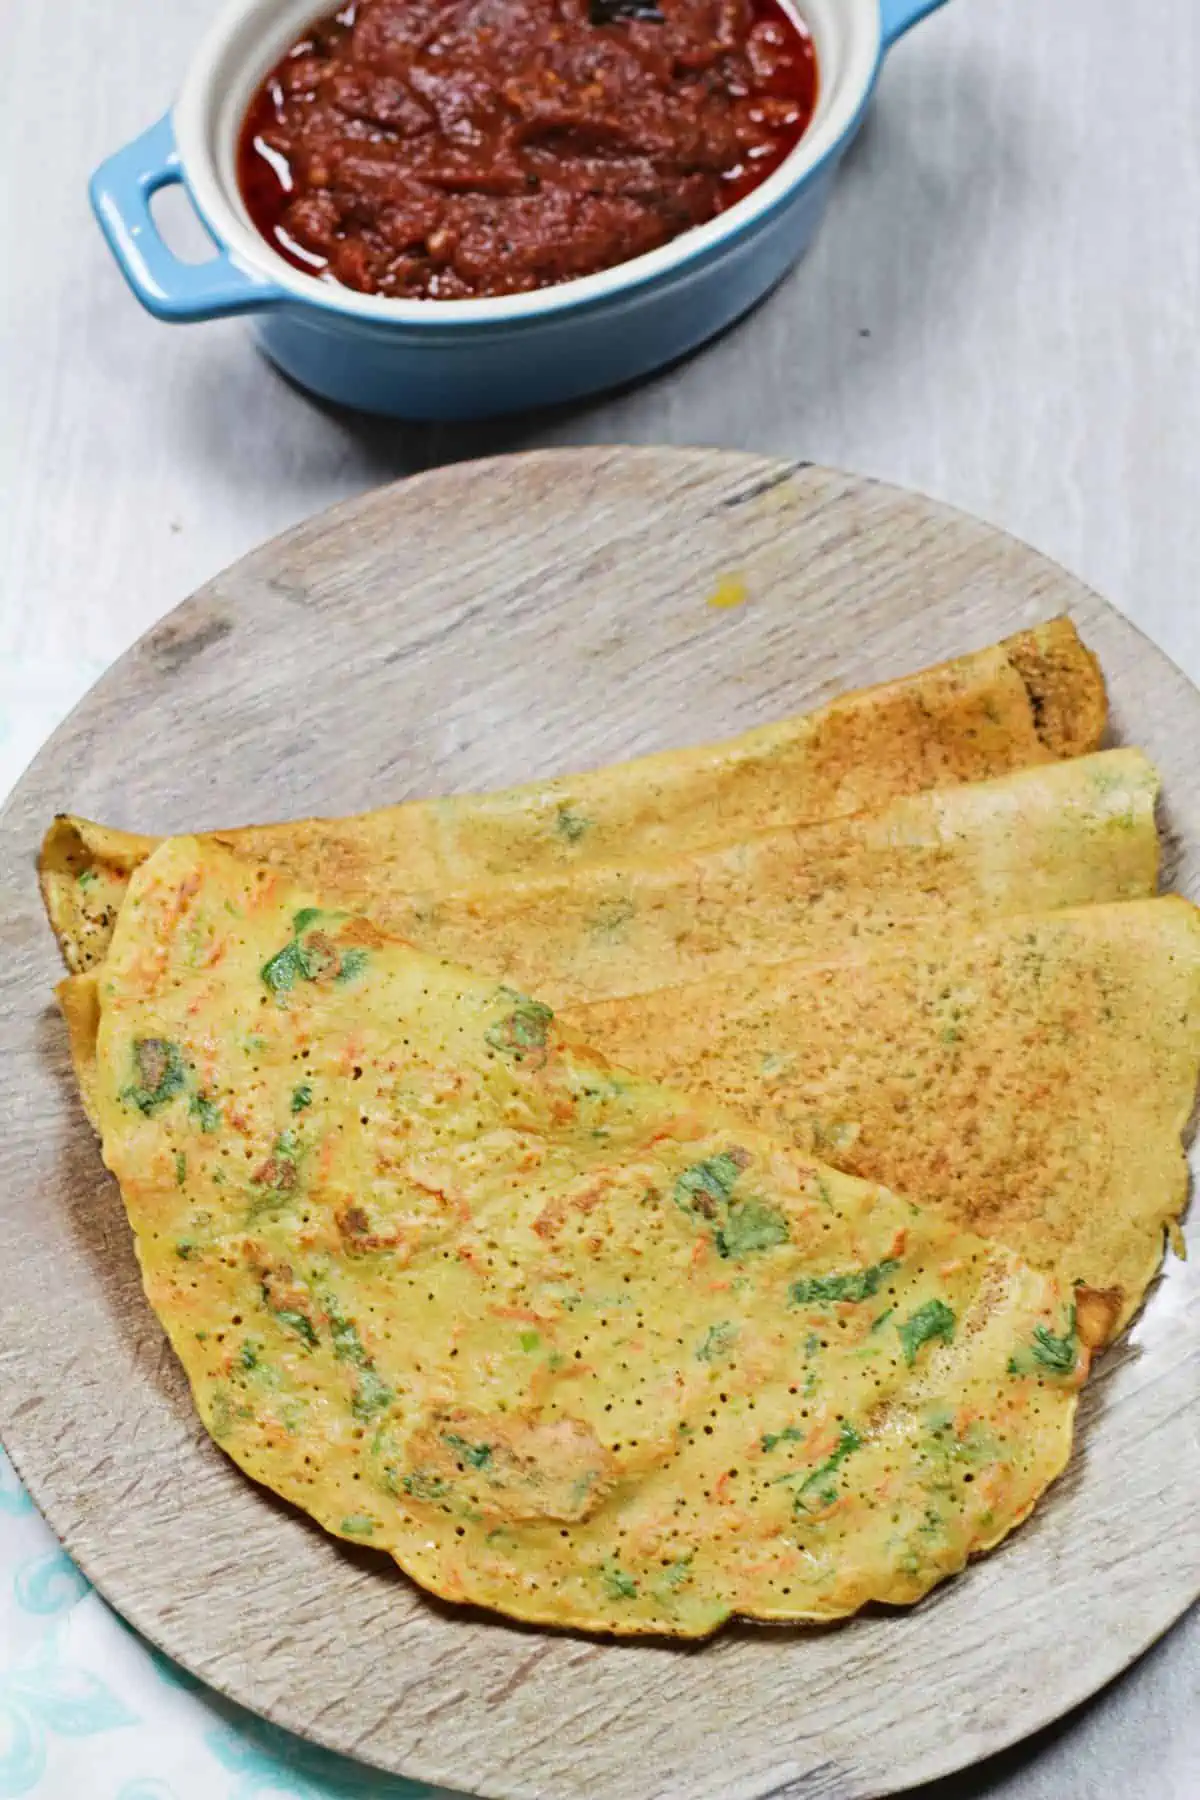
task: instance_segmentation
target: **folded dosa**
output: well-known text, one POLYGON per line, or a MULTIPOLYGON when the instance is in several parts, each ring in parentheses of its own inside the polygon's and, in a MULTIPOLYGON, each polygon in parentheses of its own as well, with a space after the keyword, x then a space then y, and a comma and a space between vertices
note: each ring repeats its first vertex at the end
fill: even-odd
POLYGON ((660 1081, 726 1103, 747 1120, 848 1171, 913 1194, 970 1230, 1006 1242, 1034 1265, 1108 1294, 1111 1331, 1131 1318, 1161 1263, 1165 1237, 1186 1204, 1188 1181, 1182 1138, 1194 1104, 1200 1060, 1200 911, 1179 897, 1165 898, 997 922, 974 934, 939 933, 921 944, 851 962, 742 970, 736 976, 572 1008, 571 1022, 597 1050, 660 1081))
MULTIPOLYGON (((813 713, 763 726, 732 740, 649 756, 629 763, 495 793, 420 800, 341 820, 314 819, 213 834, 228 848, 287 869, 294 878, 330 892, 359 893, 386 882, 409 893, 473 888, 497 876, 555 876, 591 865, 686 852, 768 830, 880 807, 900 795, 973 781, 1097 749, 1106 724, 1107 702, 1100 668, 1067 619, 1056 619, 984 650, 886 684, 844 695, 813 713)), ((44 900, 69 969, 78 973, 102 961, 130 874, 157 841, 65 815, 48 832, 39 866, 44 900)))
POLYGON ((1014 1528, 1065 1464, 1088 1349, 1070 1289, 877 1185, 838 1173, 719 1111, 619 1071, 562 1030, 545 1003, 428 958, 211 844, 175 839, 136 871, 99 987, 98 1110, 105 1158, 121 1184, 149 1299, 181 1359, 208 1432, 242 1468, 344 1538, 382 1548, 434 1593, 531 1620, 622 1633, 704 1634, 733 1612, 770 1619, 833 1619, 876 1599, 907 1604, 1014 1528))

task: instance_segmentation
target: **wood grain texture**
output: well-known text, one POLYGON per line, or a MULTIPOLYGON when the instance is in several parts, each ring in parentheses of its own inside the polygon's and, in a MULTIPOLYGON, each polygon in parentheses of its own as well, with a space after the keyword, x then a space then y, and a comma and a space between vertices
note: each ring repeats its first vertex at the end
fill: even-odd
POLYGON ((732 1629, 700 1651, 554 1636, 436 1607, 370 1552, 348 1552, 242 1478, 200 1432, 179 1370, 142 1298, 123 1212, 71 1092, 62 1032, 48 1000, 57 962, 37 901, 32 859, 48 814, 62 806, 149 831, 360 807, 413 794, 490 785, 734 731, 856 685, 961 652, 1068 609, 1110 673, 1117 735, 1143 743, 1164 768, 1181 886, 1200 895, 1200 797, 1191 778, 1200 731, 1200 699, 1178 671, 1080 583, 1005 535, 921 499, 821 469, 706 452, 592 451, 455 467, 367 497, 296 530, 219 576, 126 655, 47 745, 0 819, 0 937, 8 979, 0 1037, 0 1433, 52 1525, 118 1611, 206 1681, 287 1726, 394 1771, 508 1800, 862 1800, 961 1766, 1040 1726, 1092 1692, 1152 1642, 1200 1591, 1194 1499, 1200 1477, 1200 1272, 1173 1263, 1145 1318, 1087 1391, 1081 1452, 1036 1519, 1000 1552, 910 1614, 862 1618, 828 1632, 732 1629), (706 599, 729 574, 746 582, 748 604, 719 612, 706 599))

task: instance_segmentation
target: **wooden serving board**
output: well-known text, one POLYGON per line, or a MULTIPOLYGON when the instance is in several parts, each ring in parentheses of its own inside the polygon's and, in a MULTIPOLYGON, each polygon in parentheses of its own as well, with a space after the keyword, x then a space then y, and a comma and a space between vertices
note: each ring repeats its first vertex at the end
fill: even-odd
POLYGON ((997 531, 919 498, 838 473, 714 452, 614 449, 540 454, 440 470, 349 504, 270 543, 194 596, 117 663, 45 748, 0 818, 0 925, 5 983, 0 1035, 0 1433, 39 1505, 87 1574, 133 1625, 206 1682, 280 1724, 377 1765, 459 1791, 526 1800, 865 1800, 956 1769, 1042 1726, 1093 1692, 1146 1648, 1200 1593, 1200 1380, 1200 1266, 1173 1261, 1143 1320, 1087 1388, 1077 1457, 1028 1527, 910 1613, 876 1613, 828 1630, 729 1628, 703 1648, 606 1642, 524 1628, 428 1602, 381 1555, 342 1547, 242 1477, 201 1432, 181 1372, 143 1298, 120 1200, 77 1105, 50 987, 61 973, 34 887, 35 848, 56 809, 159 832, 377 805, 407 796, 501 784, 730 733, 979 645, 1067 609, 1105 662, 1119 737, 1145 745, 1165 774, 1180 886, 1200 895, 1200 696, 1133 628, 1060 569, 997 531))

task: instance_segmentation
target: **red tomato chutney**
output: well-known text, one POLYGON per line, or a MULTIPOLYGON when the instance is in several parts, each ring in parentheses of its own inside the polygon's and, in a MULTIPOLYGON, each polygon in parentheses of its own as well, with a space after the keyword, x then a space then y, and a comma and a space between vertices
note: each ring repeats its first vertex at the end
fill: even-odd
POLYGON ((364 293, 402 299, 448 300, 520 293, 594 273, 656 248, 740 201, 780 165, 809 125, 817 102, 818 72, 811 36, 776 0, 357 0, 310 29, 266 77, 248 109, 238 147, 238 180, 251 219, 270 245, 296 267, 364 293))

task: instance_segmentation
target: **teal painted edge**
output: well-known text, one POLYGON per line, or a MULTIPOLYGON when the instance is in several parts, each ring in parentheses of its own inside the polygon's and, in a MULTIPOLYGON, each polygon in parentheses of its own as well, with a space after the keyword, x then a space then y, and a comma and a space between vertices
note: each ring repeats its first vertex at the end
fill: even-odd
POLYGON ((944 4, 946 0, 881 0, 881 18, 883 48, 888 49, 906 32, 930 13, 944 4))
POLYGON ((200 263, 186 263, 174 255, 160 235, 149 207, 153 195, 164 187, 185 183, 169 113, 102 163, 92 177, 89 192, 92 208, 110 249, 132 291, 151 314, 167 322, 187 323, 259 310, 287 298, 284 290, 238 267, 219 244, 213 258, 200 263))

